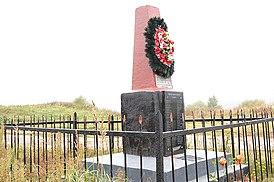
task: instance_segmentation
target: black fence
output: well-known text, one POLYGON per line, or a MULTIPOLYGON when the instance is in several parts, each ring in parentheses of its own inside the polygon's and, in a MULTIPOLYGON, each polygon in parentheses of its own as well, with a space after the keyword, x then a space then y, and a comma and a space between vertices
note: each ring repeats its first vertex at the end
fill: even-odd
MULTIPOLYGON (((109 181, 115 181, 117 175, 125 180, 132 181, 232 181, 262 181, 266 179, 271 179, 273 172, 273 166, 272 161, 273 157, 274 123, 272 112, 264 112, 258 113, 252 112, 247 115, 242 112, 238 112, 233 115, 231 111, 226 115, 222 110, 218 115, 213 111, 206 118, 202 112, 198 120, 193 115, 191 119, 187 119, 182 115, 182 122, 185 126, 186 130, 163 131, 163 119, 160 112, 156 113, 159 125, 156 126, 155 132, 148 132, 142 131, 142 117, 138 118, 141 127, 133 131, 123 131, 127 122, 125 117, 121 120, 116 119, 112 116, 108 116, 106 121, 104 118, 98 119, 95 115, 91 121, 84 117, 81 122, 75 112, 73 116, 39 116, 4 118, 3 140, 5 149, 10 149, 17 160, 23 163, 25 173, 30 181, 33 177, 42 181, 49 178, 53 172, 58 170, 56 165, 62 168, 60 179, 66 180, 69 172, 68 168, 71 161, 81 164, 83 170, 99 170, 108 176, 109 181), (183 152, 179 154, 175 152, 176 148, 172 146, 172 141, 170 148, 170 155, 165 157, 163 153, 163 144, 165 140, 172 140, 177 137, 184 137, 183 152), (129 155, 124 147, 126 138, 133 138, 140 139, 140 154, 136 156, 129 155), (146 138, 155 138, 156 157, 143 156, 142 145, 146 138), (55 169, 52 169, 52 162, 56 162, 55 169)), ((11 170, 14 168, 11 163, 11 170)))

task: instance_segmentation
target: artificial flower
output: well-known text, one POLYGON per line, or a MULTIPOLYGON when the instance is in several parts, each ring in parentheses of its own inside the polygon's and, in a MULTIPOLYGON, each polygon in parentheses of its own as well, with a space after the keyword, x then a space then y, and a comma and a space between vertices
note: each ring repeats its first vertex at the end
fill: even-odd
POLYGON ((225 166, 227 162, 227 160, 223 157, 222 157, 219 162, 221 164, 219 165, 225 166))
POLYGON ((154 51, 159 60, 164 64, 170 67, 174 60, 173 56, 174 50, 174 45, 173 47, 174 41, 170 40, 169 37, 168 32, 167 32, 162 28, 160 27, 156 29, 156 32, 154 36, 155 46, 154 51))
POLYGON ((236 165, 237 165, 241 164, 243 159, 244 158, 240 155, 239 154, 236 158, 236 163, 235 161, 236 165))

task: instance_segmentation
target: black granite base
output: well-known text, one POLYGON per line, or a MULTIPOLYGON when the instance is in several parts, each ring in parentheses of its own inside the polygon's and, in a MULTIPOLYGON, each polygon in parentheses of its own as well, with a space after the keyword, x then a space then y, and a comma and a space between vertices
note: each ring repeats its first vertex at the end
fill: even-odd
MULTIPOLYGON (((174 130, 184 129, 184 124, 182 121, 182 113, 184 113, 184 105, 183 94, 182 92, 164 91, 159 91, 155 92, 143 92, 125 93, 121 95, 121 112, 122 116, 126 115, 126 122, 124 130, 129 131, 140 131, 139 116, 141 115, 143 120, 142 127, 142 131, 154 132, 156 127, 155 127, 159 121, 155 114, 159 111, 158 110, 162 113, 163 119, 163 131, 167 131, 174 130), (170 113, 172 113, 173 122, 170 122, 170 113)), ((157 149, 155 147, 155 138, 143 138, 141 141, 140 138, 135 138, 125 138, 125 150, 127 154, 140 155, 140 150, 142 147, 142 152, 144 156, 150 156, 154 157, 157 149)), ((170 150, 172 145, 174 153, 182 153, 183 149, 185 146, 185 138, 181 136, 179 137, 173 137, 171 146, 171 139, 164 139, 164 156, 170 155, 170 150)))

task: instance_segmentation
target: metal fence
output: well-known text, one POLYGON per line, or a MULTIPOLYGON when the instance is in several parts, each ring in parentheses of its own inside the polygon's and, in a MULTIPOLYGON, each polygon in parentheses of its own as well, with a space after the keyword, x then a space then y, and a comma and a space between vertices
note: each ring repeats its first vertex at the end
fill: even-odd
POLYGON ((75 112, 73 116, 39 116, 4 118, 4 128, 3 137, 5 148, 13 150, 13 155, 23 162, 26 173, 33 174, 39 178, 43 175, 47 179, 52 169, 50 163, 57 160, 62 169, 62 176, 66 178, 70 161, 77 161, 83 164, 83 169, 90 170, 96 170, 103 169, 109 175, 109 179, 114 181, 118 169, 123 172, 123 180, 134 181, 230 181, 236 180, 243 181, 261 181, 271 178, 273 171, 272 157, 274 134, 274 120, 272 112, 263 112, 259 113, 251 112, 247 115, 242 112, 238 112, 234 115, 230 111, 225 118, 225 114, 222 110, 218 115, 212 111, 206 119, 202 111, 199 120, 195 118, 193 113, 192 119, 187 119, 182 115, 182 122, 185 126, 186 130, 163 131, 163 118, 160 112, 156 113, 159 125, 156 125, 155 133, 142 131, 142 119, 138 118, 141 127, 135 131, 123 131, 127 122, 125 117, 121 120, 116 119, 112 116, 108 116, 107 120, 99 119, 95 116, 90 121, 85 116, 81 122, 75 112), (165 140, 171 140, 177 137, 185 137, 184 150, 179 154, 175 153, 171 141, 170 156, 165 157, 163 153, 163 144, 165 140), (140 154, 136 156, 129 155, 125 149, 125 138, 133 137, 140 140, 140 154), (142 142, 146 138, 155 138, 156 157, 147 157, 142 155, 142 142))

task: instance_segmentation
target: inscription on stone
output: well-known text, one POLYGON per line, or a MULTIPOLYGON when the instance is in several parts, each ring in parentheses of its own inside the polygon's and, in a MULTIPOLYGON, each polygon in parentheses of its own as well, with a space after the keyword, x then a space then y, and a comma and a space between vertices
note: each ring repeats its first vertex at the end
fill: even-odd
POLYGON ((157 88, 166 88, 171 89, 173 88, 172 84, 171 77, 167 78, 162 77, 158 75, 155 75, 156 85, 157 88))
MULTIPOLYGON (((165 118, 164 127, 164 131, 179 130, 185 129, 184 128, 182 121, 182 115, 181 115, 184 111, 183 98, 183 94, 179 92, 165 92, 165 97, 164 95, 165 101, 165 108, 164 106, 165 118), (169 117, 171 112, 172 112, 173 120, 171 123, 169 117)), ((172 140, 172 146, 175 147, 173 151, 175 151, 181 148, 179 147, 183 147, 184 140, 182 136, 178 137, 173 137, 172 140), (179 148, 177 149, 175 149, 175 148, 179 148)), ((169 151, 171 144, 171 138, 167 138, 166 141, 165 146, 169 151)))

